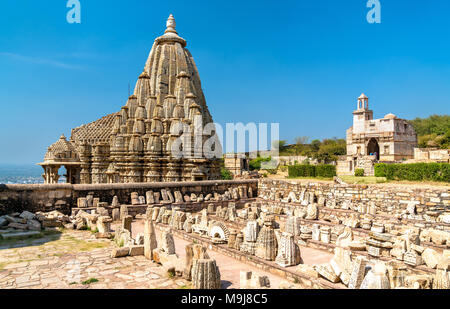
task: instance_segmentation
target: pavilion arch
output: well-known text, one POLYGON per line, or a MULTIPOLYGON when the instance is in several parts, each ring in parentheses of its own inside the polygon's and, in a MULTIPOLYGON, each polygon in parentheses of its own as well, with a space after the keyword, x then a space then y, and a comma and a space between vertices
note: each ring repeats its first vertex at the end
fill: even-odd
POLYGON ((369 155, 372 153, 376 153, 376 159, 379 160, 380 156, 380 149, 379 144, 376 138, 372 138, 368 141, 367 146, 367 155, 369 155))

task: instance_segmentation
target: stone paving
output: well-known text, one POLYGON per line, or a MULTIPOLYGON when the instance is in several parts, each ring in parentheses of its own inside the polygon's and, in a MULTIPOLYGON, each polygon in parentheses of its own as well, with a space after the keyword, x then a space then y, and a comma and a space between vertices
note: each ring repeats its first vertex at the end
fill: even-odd
POLYGON ((161 266, 149 261, 143 256, 119 258, 114 259, 110 257, 111 249, 113 245, 112 241, 92 239, 92 234, 87 231, 76 231, 68 230, 59 235, 51 235, 44 238, 34 240, 18 241, 13 244, 14 248, 4 248, 13 246, 0 244, 0 289, 23 288, 53 288, 58 289, 63 288, 74 289, 97 288, 102 289, 139 288, 166 289, 189 288, 189 282, 180 278, 169 278, 161 266))
MULTIPOLYGON (((73 289, 95 288, 100 289, 150 289, 180 289, 191 288, 190 282, 178 277, 170 278, 161 266, 148 260, 143 256, 116 258, 110 258, 111 250, 115 245, 112 241, 108 240, 95 239, 91 231, 64 230, 64 233, 53 233, 42 238, 11 241, 0 241, 0 289, 24 288, 73 289)), ((272 288, 277 288, 285 279, 235 260, 218 252, 208 251, 211 257, 215 259, 221 271, 222 288, 239 288, 239 274, 241 270, 253 271, 269 277, 272 288)), ((302 256, 305 262, 311 264, 331 260, 331 254, 309 248, 302 248, 302 256)), ((185 257, 185 247, 188 242, 175 236, 175 244, 177 252, 181 259, 185 257)), ((142 220, 133 221, 133 235, 142 232, 143 227, 142 220)))

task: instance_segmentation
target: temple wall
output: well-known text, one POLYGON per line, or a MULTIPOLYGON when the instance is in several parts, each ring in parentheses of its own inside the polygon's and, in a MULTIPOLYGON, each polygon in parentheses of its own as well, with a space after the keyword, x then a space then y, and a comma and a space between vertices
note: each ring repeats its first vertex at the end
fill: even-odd
POLYGON ((130 196, 132 192, 138 192, 139 195, 145 196, 145 191, 157 191, 163 189, 170 189, 172 192, 177 191, 181 191, 183 195, 192 193, 199 194, 203 193, 204 195, 216 192, 222 194, 229 188, 242 186, 251 187, 256 196, 257 190, 257 180, 241 180, 225 181, 219 180, 217 181, 179 182, 143 183, 111 184, 36 184, 30 185, 14 184, 8 185, 0 184, 0 215, 27 210, 33 212, 58 210, 67 214, 71 214, 71 208, 76 207, 77 199, 92 193, 95 198, 99 198, 101 202, 106 202, 110 204, 114 196, 118 196, 120 203, 131 204, 130 196))

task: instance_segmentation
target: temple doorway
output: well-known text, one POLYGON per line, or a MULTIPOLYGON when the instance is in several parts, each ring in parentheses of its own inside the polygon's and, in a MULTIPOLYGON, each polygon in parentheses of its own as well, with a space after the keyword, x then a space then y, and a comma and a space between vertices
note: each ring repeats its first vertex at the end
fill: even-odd
POLYGON ((376 160, 379 160, 380 154, 380 150, 379 145, 376 139, 375 138, 371 138, 367 146, 367 153, 368 155, 372 155, 376 156, 376 160))

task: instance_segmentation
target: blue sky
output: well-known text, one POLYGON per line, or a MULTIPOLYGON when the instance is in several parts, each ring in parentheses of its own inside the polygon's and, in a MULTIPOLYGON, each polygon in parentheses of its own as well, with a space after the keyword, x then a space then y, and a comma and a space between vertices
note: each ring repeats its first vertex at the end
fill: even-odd
POLYGON ((154 39, 163 33, 168 15, 174 13, 179 34, 188 41, 188 47, 197 63, 208 105, 215 121, 222 124, 229 122, 280 122, 280 138, 292 141, 297 136, 307 136, 311 138, 344 137, 346 129, 350 126, 357 97, 363 92, 369 96, 375 118, 391 112, 406 120, 436 114, 450 114, 450 78, 450 1, 381 0, 381 24, 368 24, 366 0, 252 1, 245 0, 237 1, 165 1, 135 0, 123 1, 81 0, 81 24, 68 24, 66 20, 66 0, 2 0, 0 7, 0 163, 35 163, 41 161, 47 147, 63 133, 70 137, 70 129, 116 111, 127 101, 129 83, 133 87, 144 65, 154 39))

